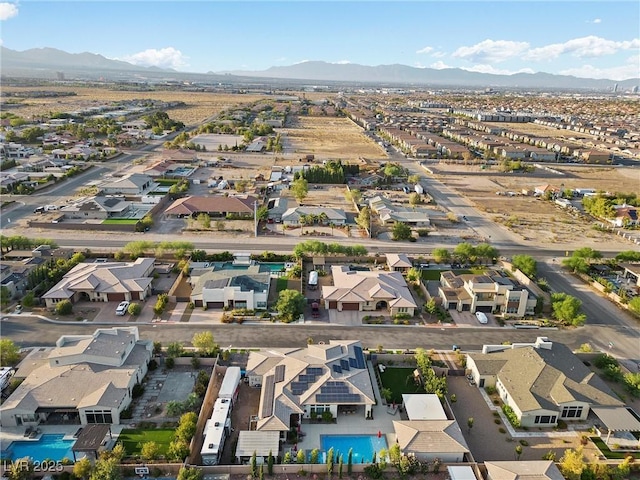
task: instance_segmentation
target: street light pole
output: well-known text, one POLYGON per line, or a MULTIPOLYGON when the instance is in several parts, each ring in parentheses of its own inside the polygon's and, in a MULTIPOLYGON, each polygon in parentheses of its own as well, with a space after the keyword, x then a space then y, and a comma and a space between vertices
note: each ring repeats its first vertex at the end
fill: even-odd
POLYGON ((257 239, 258 233, 258 228, 257 209, 257 200, 253 202, 254 208, 254 237, 256 237, 257 239))

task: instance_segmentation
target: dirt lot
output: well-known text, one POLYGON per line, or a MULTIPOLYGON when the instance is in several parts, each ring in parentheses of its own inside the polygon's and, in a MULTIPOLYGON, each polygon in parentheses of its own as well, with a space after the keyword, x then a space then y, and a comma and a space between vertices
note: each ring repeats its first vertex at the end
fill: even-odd
MULTIPOLYGON (((524 174, 501 173, 495 166, 492 170, 481 170, 479 166, 471 166, 439 164, 432 169, 438 178, 470 199, 480 211, 484 212, 496 222, 505 225, 528 241, 558 244, 569 243, 578 238, 584 239, 585 245, 595 245, 602 240, 604 234, 593 229, 594 222, 587 217, 573 215, 558 205, 532 196, 520 195, 515 196, 495 195, 498 191, 503 192, 510 191, 519 193, 524 189, 532 191, 537 186, 552 185, 562 189, 569 188, 592 188, 612 191, 640 193, 639 173, 637 169, 608 167, 558 167, 565 175, 555 174, 545 170, 536 169, 534 173, 524 174)), ((621 243, 621 248, 628 248, 630 244, 611 236, 621 243)))
MULTIPOLYGON (((47 115, 51 111, 72 111, 117 101, 139 99, 151 99, 165 101, 178 101, 186 103, 184 107, 171 109, 168 113, 171 118, 183 122, 187 125, 195 125, 225 109, 236 105, 249 103, 265 98, 259 95, 222 94, 199 92, 149 91, 117 91, 108 89, 77 87, 57 87, 47 86, 46 91, 67 92, 75 92, 77 96, 42 98, 29 98, 24 100, 23 106, 11 110, 14 114, 27 118, 35 116, 47 115)), ((5 93, 35 90, 43 90, 43 87, 3 87, 5 93)))
POLYGON ((329 159, 337 159, 352 160, 361 157, 382 157, 386 156, 383 149, 372 140, 364 135, 361 128, 357 126, 350 120, 346 118, 326 117, 312 117, 303 116, 293 119, 286 130, 287 135, 294 149, 297 154, 313 154, 317 157, 329 159))

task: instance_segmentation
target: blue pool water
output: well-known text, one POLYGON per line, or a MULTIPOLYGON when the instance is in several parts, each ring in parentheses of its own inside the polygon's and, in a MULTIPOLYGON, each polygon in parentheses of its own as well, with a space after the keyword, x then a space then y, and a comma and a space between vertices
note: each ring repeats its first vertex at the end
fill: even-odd
POLYGON ((352 459, 353 464, 372 462, 374 451, 377 456, 382 449, 387 449, 387 443, 384 435, 379 438, 375 435, 321 435, 321 450, 326 453, 332 446, 334 450, 334 458, 337 462, 340 456, 343 455, 343 462, 346 464, 348 460, 348 451, 353 448, 352 459))
MULTIPOLYGON (((283 263, 258 263, 259 268, 259 272, 264 273, 279 272, 284 270, 285 264, 283 263)), ((222 263, 214 263, 215 267, 217 271, 224 270, 247 270, 249 266, 245 265, 235 265, 231 262, 226 262, 222 263)))
POLYGON ((41 462, 47 459, 57 461, 61 460, 65 458, 73 459, 72 447, 76 440, 63 440, 64 435, 60 434, 46 434, 36 441, 15 441, 10 444, 7 450, 9 451, 11 460, 15 460, 27 457, 31 457, 33 461, 41 462))

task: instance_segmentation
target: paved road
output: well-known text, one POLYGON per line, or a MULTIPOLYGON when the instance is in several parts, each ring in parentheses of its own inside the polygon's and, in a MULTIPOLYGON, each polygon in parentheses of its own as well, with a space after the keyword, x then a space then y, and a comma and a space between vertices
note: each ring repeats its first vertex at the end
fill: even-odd
MULTIPOLYGON (((483 344, 501 343, 505 341, 518 342, 533 342, 537 336, 548 336, 551 340, 564 343, 574 349, 600 335, 621 335, 616 326, 590 325, 574 330, 520 330, 500 328, 455 328, 388 326, 369 326, 347 327, 323 324, 288 325, 281 324, 206 325, 204 324, 182 324, 138 325, 141 337, 167 344, 174 341, 189 342, 195 333, 206 329, 212 332, 218 343, 235 347, 277 347, 304 346, 310 336, 315 342, 336 339, 360 339, 365 347, 376 348, 379 344, 386 348, 401 349, 422 346, 426 348, 450 349, 454 343, 464 350, 480 350, 483 344)), ((51 346, 62 334, 90 334, 99 326, 94 323, 55 324, 22 314, 2 318, 2 336, 13 340, 21 346, 51 346)), ((640 351, 631 341, 616 346, 618 354, 640 362, 640 351)), ((125 323, 121 325, 134 325, 125 323)))

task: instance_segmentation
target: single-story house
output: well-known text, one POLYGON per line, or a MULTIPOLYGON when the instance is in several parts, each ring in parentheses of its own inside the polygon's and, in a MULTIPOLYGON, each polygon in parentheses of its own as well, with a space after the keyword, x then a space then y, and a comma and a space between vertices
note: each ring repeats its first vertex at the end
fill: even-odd
POLYGON ((164 214, 168 216, 180 218, 190 216, 194 218, 203 213, 215 218, 222 217, 229 215, 236 215, 243 218, 253 218, 254 212, 254 205, 258 200, 257 198, 249 195, 233 196, 215 195, 206 197, 202 196, 189 196, 177 199, 165 210, 164 214))
POLYGON ((246 270, 208 270, 196 277, 192 276, 191 280, 193 289, 190 298, 194 305, 209 308, 244 308, 252 310, 259 309, 266 309, 271 278, 270 273, 258 273, 258 265, 250 267, 246 270))
POLYGON ((559 420, 570 421, 585 421, 592 406, 624 407, 624 403, 619 400, 614 392, 576 356, 566 345, 551 342, 544 337, 539 337, 534 344, 492 345, 483 347, 483 353, 471 353, 467 355, 467 366, 479 388, 490 386, 495 387, 503 402, 512 408, 521 425, 525 427, 555 427, 559 420))
POLYGON ((315 222, 325 225, 333 224, 336 225, 344 225, 346 222, 346 216, 343 210, 325 207, 290 207, 282 215, 281 219, 283 224, 289 226, 299 226, 304 223, 300 220, 304 217, 313 217, 315 222))
POLYGON ((142 196, 153 190, 158 186, 149 175, 134 173, 128 176, 110 181, 105 182, 99 186, 99 187, 103 195, 110 195, 119 194, 133 196, 142 196))
POLYGON ((334 285, 322 287, 322 296, 326 309, 364 311, 387 310, 390 315, 403 314, 414 315, 417 305, 414 300, 405 280, 400 272, 391 272, 378 270, 372 271, 353 270, 347 265, 334 265, 331 269, 334 285))
POLYGON ((131 208, 132 203, 121 197, 116 197, 96 196, 94 197, 86 198, 60 208, 60 212, 64 213, 65 217, 77 219, 106 219, 114 217, 122 218, 131 208))
POLYGON ((46 357, 39 358, 39 365, 33 368, 20 385, 0 407, 0 423, 3 427, 36 426, 40 424, 120 424, 120 414, 131 404, 133 387, 141 382, 146 374, 154 346, 149 340, 140 340, 137 327, 114 327, 107 329, 99 329, 89 335, 74 335, 62 336, 46 357))
POLYGON ((407 272, 413 265, 409 258, 407 254, 401 253, 400 254, 388 253, 386 256, 387 265, 390 271, 397 271, 403 273, 407 272))
POLYGON ((406 421, 393 421, 394 428, 397 442, 404 455, 411 455, 422 461, 432 461, 437 458, 446 463, 464 462, 469 454, 469 449, 460 428, 455 420, 408 420, 406 421))
POLYGON ((525 480, 529 479, 542 480, 565 480, 565 478, 552 460, 528 460, 526 461, 485 461, 484 463, 487 473, 486 480, 525 480))
POLYGON ((151 292, 153 278, 151 276, 154 268, 155 258, 139 258, 132 262, 80 263, 73 268, 53 287, 42 296, 48 308, 52 308, 59 302, 63 300, 69 300, 73 303, 81 300, 106 302, 113 301, 122 301, 143 300, 149 296, 151 292))

